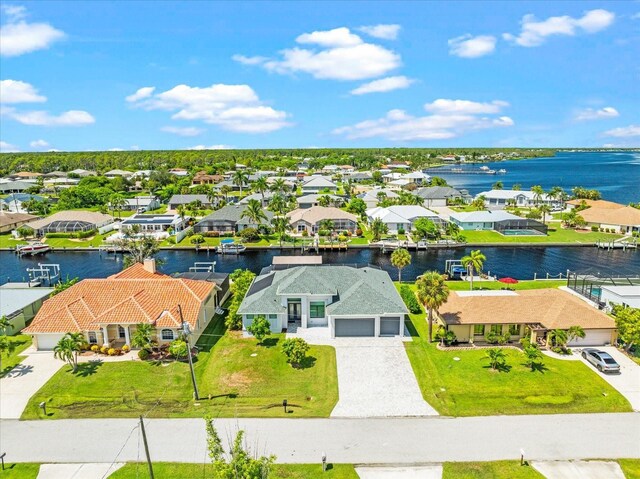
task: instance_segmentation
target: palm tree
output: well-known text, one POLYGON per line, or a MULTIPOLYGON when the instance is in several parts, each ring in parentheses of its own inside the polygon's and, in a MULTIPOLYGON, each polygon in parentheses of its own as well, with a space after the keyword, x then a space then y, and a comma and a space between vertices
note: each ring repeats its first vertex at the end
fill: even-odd
POLYGON ((546 220, 546 215, 551 213, 551 206, 547 204, 543 204, 538 207, 538 209, 542 214, 542 221, 544 225, 546 220))
POLYGON ((563 201, 565 198, 566 194, 563 188, 559 186, 555 186, 550 189, 548 196, 555 199, 559 201, 563 201))
POLYGON ((379 218, 375 218, 370 225, 374 243, 380 240, 382 235, 388 233, 388 225, 379 218))
POLYGON ((411 264, 411 255, 407 249, 401 248, 397 248, 391 255, 391 264, 397 268, 398 272, 399 281, 401 284, 401 270, 407 266, 411 264))
POLYGON ((279 239, 280 247, 281 248, 287 232, 291 227, 288 216, 275 216, 272 220, 272 224, 277 235, 279 239))
POLYGON ((318 227, 319 230, 328 230, 331 234, 335 228, 334 222, 330 219, 324 219, 319 222, 318 227))
POLYGON ((271 198, 269 202, 269 208, 273 211, 280 215, 282 215, 286 212, 287 208, 287 201, 283 194, 279 193, 275 193, 271 198))
POLYGON ((547 332, 547 347, 551 346, 554 347, 559 347, 564 349, 568 341, 568 336, 567 331, 560 329, 555 329, 547 332))
POLYGON ((232 191, 230 186, 225 184, 220 189, 221 194, 225 197, 225 202, 228 202, 228 196, 231 191, 232 191))
POLYGON ((545 193, 543 189, 540 185, 535 185, 531 187, 531 192, 533 193, 535 206, 536 205, 538 205, 542 200, 545 193))
POLYGON ((526 365, 530 367, 533 371, 537 364, 541 363, 542 358, 542 354, 538 347, 534 344, 529 344, 524 347, 523 351, 525 355, 526 361, 526 365))
POLYGON ((502 349, 498 348, 487 349, 487 354, 482 359, 488 359, 490 367, 494 370, 500 369, 502 367, 506 364, 506 354, 502 349))
POLYGON ((179 204, 176 209, 177 212, 180 217, 183 223, 186 216, 186 206, 183 204, 179 204))
POLYGON ((487 198, 483 195, 481 195, 472 201, 471 206, 477 210, 485 210, 486 208, 485 203, 487 198))
POLYGON ((259 225, 267 221, 267 217, 263 209, 260 201, 254 199, 250 199, 247 203, 246 207, 242 213, 240 218, 247 218, 252 224, 259 225))
POLYGON ((571 326, 567 331, 567 343, 569 343, 578 338, 583 338, 587 335, 586 334, 584 330, 581 326, 571 326))
POLYGON ((479 250, 472 250, 469 255, 464 256, 461 261, 462 261, 462 265, 466 268, 469 273, 470 277, 470 289, 473 290, 473 281, 474 271, 480 272, 486 260, 486 256, 479 250))
POLYGON ((264 194, 269 188, 269 184, 268 186, 267 178, 264 176, 260 176, 254 181, 253 185, 253 189, 261 194, 262 199, 262 203, 264 206, 265 202, 264 194))
POLYGON ((495 190, 502 190, 503 188, 503 182, 501 181, 497 181, 492 185, 492 189, 495 190))
POLYGON ((287 189, 286 181, 282 178, 277 178, 272 182, 271 186, 271 190, 276 193, 285 193, 287 189))
POLYGON ((136 325, 136 329, 133 333, 131 337, 131 343, 133 347, 144 349, 150 351, 152 347, 152 340, 153 328, 151 324, 147 323, 140 323, 136 325))
POLYGON ((332 200, 331 196, 327 195, 323 195, 318 198, 318 202, 319 206, 326 207, 330 206, 333 200, 332 200))
POLYGON ((418 299, 428 311, 428 334, 429 342, 432 342, 433 330, 433 312, 438 310, 448 299, 449 293, 449 289, 445 282, 443 275, 436 271, 428 271, 418 278, 416 282, 417 294, 418 299))
POLYGON ((343 183, 343 186, 345 194, 350 198, 353 196, 353 192, 354 188, 353 182, 349 179, 346 183, 343 183))
POLYGON ((125 197, 121 194, 117 193, 113 193, 109 198, 109 202, 114 215, 115 217, 115 212, 118 211, 119 219, 121 216, 121 212, 127 204, 125 197))
POLYGON ((214 210, 218 203, 218 195, 216 191, 212 188, 210 188, 206 194, 207 198, 207 199, 214 210))
POLYGON ((240 193, 241 196, 242 194, 242 189, 244 185, 248 183, 248 173, 244 170, 240 169, 235 171, 234 172, 232 176, 232 183, 239 187, 240 193))
POLYGON ((83 345, 87 343, 84 337, 81 333, 66 333, 59 341, 54 348, 54 357, 62 360, 68 363, 72 368, 72 372, 76 373, 78 364, 77 357, 78 353, 83 345))

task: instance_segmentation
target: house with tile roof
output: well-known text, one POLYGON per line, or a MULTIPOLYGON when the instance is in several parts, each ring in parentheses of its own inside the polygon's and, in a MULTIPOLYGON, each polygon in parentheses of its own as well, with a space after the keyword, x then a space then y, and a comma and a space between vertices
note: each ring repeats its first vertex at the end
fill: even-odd
POLYGON ((358 267, 339 265, 307 265, 266 271, 255 278, 239 308, 238 314, 242 316, 244 329, 251 325, 254 319, 261 316, 269 320, 272 332, 280 332, 294 326, 304 328, 328 328, 331 337, 371 337, 404 335, 404 318, 408 312, 388 273, 375 267, 358 267))
POLYGON ((22 333, 32 335, 38 350, 51 350, 67 332, 82 333, 89 344, 106 345, 114 348, 128 344, 139 323, 151 324, 155 329, 154 339, 160 344, 171 342, 178 337, 183 320, 188 323, 196 341, 214 315, 217 306, 215 282, 172 277, 156 271, 155 259, 148 259, 142 264, 138 263, 108 278, 85 279, 45 301, 29 326, 24 329, 22 333), (178 306, 183 310, 181 317, 178 306))
POLYGON ((358 217, 355 215, 335 207, 313 206, 309 208, 299 208, 291 212, 287 213, 293 231, 299 233, 306 231, 310 234, 316 234, 320 229, 321 221, 328 220, 332 221, 335 231, 339 232, 346 231, 354 232, 358 226, 358 217))
POLYGON ((516 291, 501 290, 489 291, 452 291, 447 301, 438 311, 439 323, 448 330, 454 332, 458 342, 484 342, 486 334, 492 331, 498 334, 509 333, 512 341, 516 342, 523 337, 529 337, 533 343, 538 341, 543 342, 548 331, 556 329, 568 330, 571 326, 581 326, 586 333, 584 338, 574 338, 567 346, 600 346, 614 343, 616 338, 616 328, 614 320, 605 313, 579 296, 560 289, 539 289, 516 291))

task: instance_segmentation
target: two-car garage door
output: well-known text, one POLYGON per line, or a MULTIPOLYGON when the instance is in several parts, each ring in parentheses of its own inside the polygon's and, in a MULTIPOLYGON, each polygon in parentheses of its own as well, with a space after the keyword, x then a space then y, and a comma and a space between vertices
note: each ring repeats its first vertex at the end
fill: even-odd
POLYGON ((568 343, 568 346, 572 347, 593 346, 600 346, 611 343, 612 329, 586 329, 585 332, 585 338, 577 338, 568 343))
POLYGON ((335 337, 375 337, 375 318, 335 318, 335 337))

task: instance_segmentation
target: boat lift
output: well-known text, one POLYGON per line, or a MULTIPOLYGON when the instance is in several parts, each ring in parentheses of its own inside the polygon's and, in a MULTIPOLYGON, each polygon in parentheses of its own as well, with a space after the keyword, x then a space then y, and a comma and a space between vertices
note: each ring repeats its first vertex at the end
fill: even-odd
POLYGON ((467 274, 467 269, 462 265, 462 260, 456 259, 448 259, 445 263, 445 274, 448 274, 451 279, 463 279, 467 274))
POLYGON ((49 285, 52 285, 54 281, 60 278, 60 264, 44 264, 38 263, 38 267, 34 268, 28 268, 26 269, 29 276, 29 283, 36 283, 40 284, 45 283, 49 285))
POLYGON ((189 268, 189 272, 211 272, 211 273, 215 272, 215 268, 216 262, 195 262, 193 266, 189 268))

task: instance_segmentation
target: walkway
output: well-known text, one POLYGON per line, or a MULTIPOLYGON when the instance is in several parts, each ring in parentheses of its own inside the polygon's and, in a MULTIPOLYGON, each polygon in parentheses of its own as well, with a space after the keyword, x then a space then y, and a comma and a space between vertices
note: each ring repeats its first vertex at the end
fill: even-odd
POLYGON ((574 350, 574 355, 578 355, 579 359, 586 363, 588 367, 610 384, 628 400, 635 411, 640 411, 640 366, 615 347, 598 347, 597 349, 607 352, 621 365, 621 374, 607 374, 599 372, 596 368, 580 356, 581 350, 574 350))
POLYGON ((41 464, 37 479, 71 479, 75 478, 80 479, 104 479, 125 465, 122 463, 117 463, 113 464, 107 463, 101 463, 79 464, 76 463, 72 464, 41 464))
POLYGON ((537 461, 532 463, 533 468, 537 470, 545 477, 550 479, 625 479, 625 475, 617 462, 597 461, 537 461))

